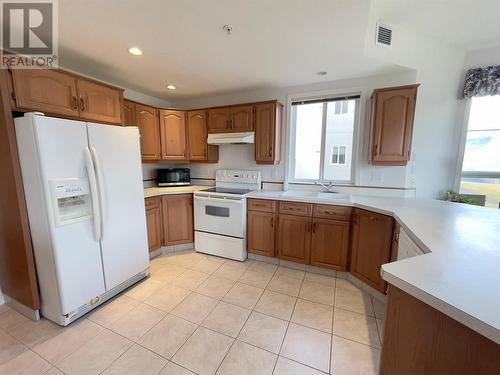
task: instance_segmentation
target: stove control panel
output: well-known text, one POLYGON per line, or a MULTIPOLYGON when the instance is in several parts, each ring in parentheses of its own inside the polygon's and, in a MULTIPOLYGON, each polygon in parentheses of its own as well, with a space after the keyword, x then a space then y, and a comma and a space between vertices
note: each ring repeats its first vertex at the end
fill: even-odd
POLYGON ((247 183, 248 184, 261 184, 261 171, 235 170, 218 170, 216 173, 216 181, 219 182, 247 183))

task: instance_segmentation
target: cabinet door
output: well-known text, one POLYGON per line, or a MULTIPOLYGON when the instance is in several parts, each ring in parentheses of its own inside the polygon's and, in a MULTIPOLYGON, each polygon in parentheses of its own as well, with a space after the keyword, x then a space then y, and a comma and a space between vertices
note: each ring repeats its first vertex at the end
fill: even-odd
POLYGON ((355 209, 352 242, 351 267, 351 273, 369 285, 382 292, 386 291, 386 283, 381 277, 380 272, 382 264, 389 262, 392 241, 392 237, 394 221, 392 217, 387 216, 359 209, 355 209))
POLYGON ((126 126, 137 126, 136 119, 136 112, 135 103, 127 100, 123 100, 123 113, 124 117, 123 120, 123 125, 126 126))
POLYGON ((156 208, 146 209, 146 217, 147 227, 148 241, 149 251, 151 252, 161 247, 162 245, 162 234, 163 230, 162 226, 162 222, 161 207, 154 207, 156 208))
POLYGON ((185 119, 185 111, 165 110, 160 110, 160 128, 161 150, 161 160, 184 161, 188 160, 187 149, 186 124, 185 119))
POLYGON ((13 69, 12 73, 16 107, 22 109, 44 112, 50 114, 78 117, 79 112, 76 83, 76 79, 72 76, 52 69, 36 69, 32 70, 22 69, 13 69))
POLYGON ((275 257, 275 214, 273 213, 256 211, 248 211, 248 252, 271 257, 275 257))
POLYGON ((409 160, 415 108, 417 88, 415 85, 407 88, 397 88, 390 90, 384 89, 380 91, 375 91, 373 101, 373 135, 372 156, 371 160, 373 164, 397 165, 404 165, 409 160))
POLYGON ((278 230, 278 256, 283 259, 308 264, 310 257, 311 225, 311 219, 308 217, 295 216, 289 215, 279 215, 278 230))
POLYGON ((79 99, 80 113, 80 117, 87 120, 99 122, 104 122, 121 124, 121 91, 93 82, 82 79, 77 79, 77 88, 79 99))
POLYGON ((157 113, 157 109, 139 104, 136 104, 136 123, 139 128, 140 135, 141 151, 142 160, 149 161, 160 160, 160 140, 159 121, 157 113))
POLYGON ((192 243, 194 238, 192 194, 180 194, 178 195, 166 195, 162 196, 163 227, 164 243, 166 246, 188 243, 192 243))
POLYGON ((259 103, 255 105, 255 159, 258 164, 277 164, 280 162, 281 146, 281 105, 274 103, 259 103))
POLYGON ((208 152, 207 136, 206 111, 187 111, 187 120, 189 151, 189 160, 196 161, 206 161, 208 152))
POLYGON ((248 105, 244 106, 230 107, 230 120, 229 127, 231 132, 249 132, 253 130, 253 105, 248 105))
POLYGON ((217 108, 213 109, 209 109, 207 113, 208 113, 208 117, 207 122, 208 133, 224 133, 229 132, 229 123, 230 117, 229 108, 217 108))
POLYGON ((319 219, 315 218, 312 223, 311 256, 311 264, 316 266, 329 268, 341 271, 346 271, 347 267, 349 241, 350 221, 341 221, 326 219, 319 219))

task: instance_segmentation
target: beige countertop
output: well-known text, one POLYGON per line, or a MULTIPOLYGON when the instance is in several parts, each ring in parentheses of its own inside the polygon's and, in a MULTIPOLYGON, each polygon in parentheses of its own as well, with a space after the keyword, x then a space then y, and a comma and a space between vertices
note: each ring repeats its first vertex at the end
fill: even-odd
POLYGON ((192 193, 196 191, 208 189, 213 186, 189 185, 190 186, 185 186, 163 187, 153 187, 144 189, 144 194, 145 198, 156 196, 166 195, 171 194, 175 194, 192 193))
POLYGON ((500 345, 500 210, 428 199, 375 197, 340 194, 336 195, 296 191, 270 191, 262 190, 247 194, 248 198, 284 200, 351 206, 369 210, 393 216, 425 254, 389 263, 382 266, 382 277, 390 283, 492 340, 500 345))

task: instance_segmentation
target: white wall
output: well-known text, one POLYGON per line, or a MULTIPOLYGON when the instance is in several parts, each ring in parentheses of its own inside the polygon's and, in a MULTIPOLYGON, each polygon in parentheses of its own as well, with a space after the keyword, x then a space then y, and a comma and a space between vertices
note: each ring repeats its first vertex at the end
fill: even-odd
MULTIPOLYGON (((397 187, 402 188, 406 187, 407 173, 407 167, 385 167, 368 165, 367 154, 369 131, 369 117, 366 112, 367 108, 367 102, 374 88, 415 83, 416 75, 415 71, 409 70, 397 69, 397 73, 386 75, 366 77, 282 88, 266 89, 217 95, 173 102, 176 107, 188 109, 276 99, 286 105, 288 96, 303 93, 336 91, 345 93, 354 91, 362 93, 361 103, 358 156, 355 182, 357 185, 397 187)), ((224 145, 219 148, 220 153, 219 164, 191 164, 186 166, 190 168, 193 177, 204 178, 215 178, 215 170, 224 168, 247 169, 257 169, 262 171, 262 177, 264 181, 282 182, 286 179, 286 160, 288 120, 289 107, 284 107, 284 123, 282 147, 282 161, 278 166, 256 165, 254 158, 253 145, 224 145)), ((148 165, 144 164, 143 173, 145 177, 152 176, 152 170, 160 165, 148 165)))
POLYGON ((461 84, 464 61, 464 54, 463 50, 439 42, 434 38, 428 38, 407 30, 388 19, 383 19, 381 15, 377 13, 377 3, 384 0, 374 0, 372 6, 365 46, 365 52, 368 56, 412 68, 417 71, 416 80, 420 84, 417 101, 410 168, 407 184, 411 186, 415 184, 417 196, 422 197, 436 198, 441 196, 445 190, 453 186, 457 156, 458 139, 456 133, 462 121, 460 110, 461 102, 459 98, 459 91, 461 84), (391 48, 377 47, 375 42, 376 21, 381 21, 394 27, 393 34, 393 42, 391 48))
POLYGON ((500 45, 492 47, 469 51, 465 56, 464 69, 464 74, 467 69, 474 68, 484 67, 494 65, 500 65, 500 45))

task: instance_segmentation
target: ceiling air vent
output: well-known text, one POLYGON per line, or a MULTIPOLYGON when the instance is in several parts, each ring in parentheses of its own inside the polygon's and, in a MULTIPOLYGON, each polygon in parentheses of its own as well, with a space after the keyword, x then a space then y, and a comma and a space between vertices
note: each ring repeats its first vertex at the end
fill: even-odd
POLYGON ((386 47, 390 47, 392 42, 392 28, 386 25, 378 23, 377 25, 376 34, 376 44, 382 46, 386 47))

